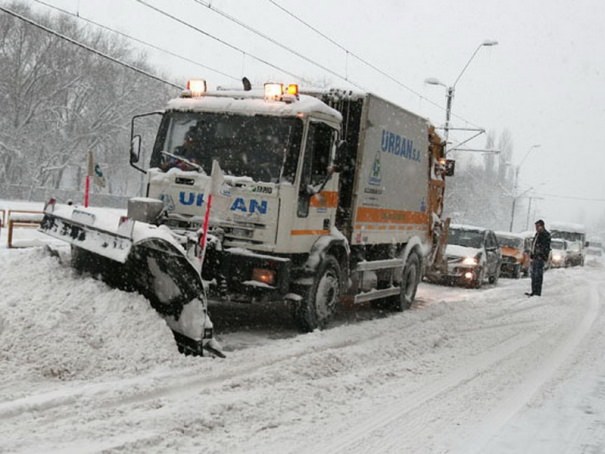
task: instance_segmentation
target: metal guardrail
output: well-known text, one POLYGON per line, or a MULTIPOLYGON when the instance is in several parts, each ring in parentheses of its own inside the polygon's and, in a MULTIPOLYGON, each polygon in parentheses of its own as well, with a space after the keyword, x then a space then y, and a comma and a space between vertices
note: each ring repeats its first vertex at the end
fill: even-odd
POLYGON ((7 247, 12 248, 17 247, 13 245, 13 234, 14 228, 38 228, 43 217, 43 212, 39 211, 23 210, 9 210, 6 214, 1 216, 7 220, 8 232, 7 247))

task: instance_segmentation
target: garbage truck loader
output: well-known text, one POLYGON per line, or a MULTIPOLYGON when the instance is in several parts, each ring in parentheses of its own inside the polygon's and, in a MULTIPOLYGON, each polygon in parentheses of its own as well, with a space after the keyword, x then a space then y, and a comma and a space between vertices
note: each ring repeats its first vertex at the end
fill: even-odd
POLYGON ((85 254, 122 264, 128 271, 121 285, 151 281, 154 285, 133 285, 157 307, 175 314, 207 291, 210 299, 253 303, 259 301, 290 302, 297 325, 303 332, 326 327, 343 297, 356 303, 377 302, 401 311, 410 307, 425 268, 437 266, 442 258, 444 224, 441 219, 445 186, 442 143, 427 120, 372 94, 330 90, 301 93, 296 85, 267 84, 261 89, 207 91, 205 81, 191 81, 181 97, 169 101, 163 113, 149 164, 139 163, 141 138, 137 133, 138 117, 133 119, 130 164, 145 174, 146 194, 129 202, 128 218, 99 234, 83 208, 48 207, 46 223, 60 225, 56 229, 41 227, 48 233, 61 236, 85 254), (80 229, 85 237, 98 236, 95 246, 79 238, 80 229), (172 291, 165 292, 161 280, 166 278, 172 291))

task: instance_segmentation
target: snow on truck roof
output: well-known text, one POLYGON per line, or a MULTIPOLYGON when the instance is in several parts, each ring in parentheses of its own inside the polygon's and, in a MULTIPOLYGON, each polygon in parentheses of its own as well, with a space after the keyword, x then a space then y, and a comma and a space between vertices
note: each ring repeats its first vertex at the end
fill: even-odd
POLYGON ((166 110, 210 112, 228 112, 253 115, 258 114, 263 114, 275 116, 295 116, 300 113, 309 114, 313 113, 327 115, 341 121, 343 116, 336 110, 331 108, 315 97, 301 94, 298 99, 291 102, 279 101, 268 101, 264 99, 264 92, 257 90, 249 91, 217 91, 209 92, 202 96, 191 98, 174 98, 167 103, 166 110))
POLYGON ((586 230, 584 225, 580 224, 573 223, 557 222, 552 222, 549 227, 547 224, 547 230, 550 226, 550 230, 579 233, 585 233, 586 230))

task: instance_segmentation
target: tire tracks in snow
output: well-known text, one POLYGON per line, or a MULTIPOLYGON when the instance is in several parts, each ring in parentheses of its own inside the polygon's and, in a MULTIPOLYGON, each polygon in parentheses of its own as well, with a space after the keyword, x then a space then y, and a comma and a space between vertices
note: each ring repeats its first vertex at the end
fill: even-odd
MULTIPOLYGON (((427 384, 414 393, 392 402, 370 420, 364 419, 351 427, 347 427, 328 443, 305 450, 307 452, 401 452, 406 440, 413 440, 426 426, 427 419, 440 419, 439 414, 422 414, 424 405, 438 399, 445 400, 463 386, 489 374, 490 370, 508 358, 514 357, 518 352, 527 351, 531 345, 541 345, 545 343, 544 332, 535 330, 509 338, 481 353, 466 360, 463 364, 446 375, 427 384), (409 416, 419 412, 419 420, 415 420, 409 416), (392 434, 385 438, 384 433, 392 434)), ((548 339, 557 341, 555 346, 543 345, 542 350, 549 353, 539 368, 534 369, 525 379, 519 389, 513 391, 507 401, 488 415, 488 419, 478 432, 484 434, 473 442, 472 449, 478 449, 516 412, 530 399, 543 383, 549 380, 565 360, 570 356, 590 330, 600 311, 598 294, 595 284, 589 288, 589 298, 585 306, 586 311, 579 321, 568 328, 564 336, 560 328, 567 322, 565 318, 546 331, 551 334, 548 339)), ((435 423, 425 430, 435 431, 435 423)), ((445 425, 451 425, 451 421, 441 421, 445 425)), ((468 447, 459 452, 469 452, 468 447)))
MULTIPOLYGON (((47 411, 58 407, 78 404, 89 404, 104 408, 131 404, 164 397, 181 396, 198 393, 206 389, 225 384, 226 381, 239 378, 266 368, 310 354, 308 345, 304 344, 294 349, 290 348, 288 353, 278 354, 252 364, 246 362, 242 367, 228 360, 220 361, 221 366, 215 367, 215 371, 204 370, 203 367, 194 367, 181 371, 177 374, 173 371, 113 381, 101 382, 71 389, 75 384, 71 383, 66 387, 53 391, 20 398, 0 404, 0 421, 26 413, 47 411), (117 394, 115 389, 127 389, 129 394, 117 394), (161 383, 170 380, 169 384, 161 383)), ((384 333, 363 331, 367 335, 354 339, 342 339, 325 342, 320 346, 314 345, 313 353, 319 353, 367 342, 381 337, 384 333)))
MULTIPOLYGON (((363 323, 380 322, 384 317, 380 317, 354 324, 355 336, 335 339, 322 338, 320 333, 310 333, 282 339, 268 340, 262 345, 249 346, 231 351, 226 360, 215 360, 211 366, 202 365, 180 370, 169 370, 164 372, 146 373, 145 375, 78 386, 78 382, 70 382, 61 388, 0 403, 0 420, 17 417, 25 413, 39 413, 74 404, 95 406, 101 408, 111 408, 166 397, 186 396, 224 385, 227 381, 245 377, 254 372, 309 355, 350 347, 372 341, 385 336, 385 331, 363 329, 363 323), (245 354, 248 349, 259 359, 254 364, 244 361, 242 366, 237 364, 237 356, 245 354), (280 341, 286 344, 287 352, 276 352, 270 348, 280 341), (312 344, 305 342, 304 336, 319 336, 312 344), (270 347, 268 355, 261 352, 264 346, 270 347), (299 341, 303 341, 300 346, 294 345, 299 341), (115 390, 127 390, 124 394, 115 390)), ((419 321, 411 318, 405 319, 405 314, 394 313, 391 317, 402 316, 402 323, 393 331, 403 329, 419 321)), ((423 317, 431 321, 448 315, 447 313, 425 311, 423 317)), ((324 332, 341 329, 343 325, 338 325, 324 332)), ((421 311, 425 309, 415 309, 421 311)))

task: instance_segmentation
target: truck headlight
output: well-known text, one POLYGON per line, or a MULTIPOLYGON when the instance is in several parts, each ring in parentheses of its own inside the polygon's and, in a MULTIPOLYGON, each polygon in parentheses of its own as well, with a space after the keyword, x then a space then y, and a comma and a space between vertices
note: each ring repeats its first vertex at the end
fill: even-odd
POLYGON ((474 257, 465 257, 462 262, 463 265, 469 265, 473 266, 477 265, 477 259, 474 257))
POLYGON ((276 274, 274 270, 267 269, 263 268, 254 268, 252 271, 252 280, 253 280, 269 285, 274 285, 275 283, 276 274))

